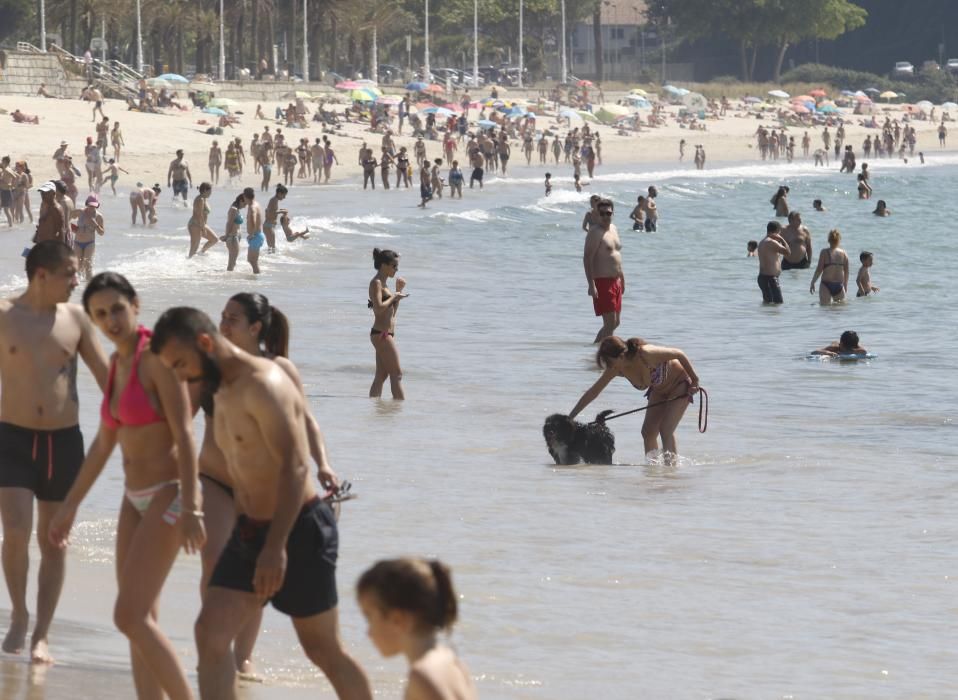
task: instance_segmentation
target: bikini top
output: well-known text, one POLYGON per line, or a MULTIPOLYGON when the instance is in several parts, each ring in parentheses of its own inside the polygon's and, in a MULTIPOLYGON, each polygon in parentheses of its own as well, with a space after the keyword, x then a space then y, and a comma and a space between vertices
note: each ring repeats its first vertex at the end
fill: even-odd
POLYGON ((836 262, 832 261, 832 251, 828 249, 828 262, 823 267, 834 266, 845 266, 843 261, 836 262))
MULTIPOLYGON (((645 387, 641 387, 633 385, 636 389, 642 390, 651 389, 651 387, 662 385, 666 380, 668 376, 668 371, 669 361, 663 362, 655 366, 650 366, 642 355, 641 347, 638 352, 640 361, 649 369, 650 375, 649 385, 645 387)), ((630 378, 630 383, 632 383, 630 378)))
POLYGON ((111 429, 127 426, 131 427, 147 425, 165 421, 164 417, 153 408, 145 389, 139 379, 138 372, 143 349, 149 342, 153 332, 141 325, 137 331, 138 336, 137 347, 127 383, 118 399, 117 410, 118 416, 114 416, 111 410, 111 400, 114 384, 117 362, 115 356, 111 362, 107 385, 101 406, 101 422, 111 429))
POLYGON ((242 225, 245 221, 243 216, 239 213, 238 212, 234 219, 234 224, 238 225, 242 225))

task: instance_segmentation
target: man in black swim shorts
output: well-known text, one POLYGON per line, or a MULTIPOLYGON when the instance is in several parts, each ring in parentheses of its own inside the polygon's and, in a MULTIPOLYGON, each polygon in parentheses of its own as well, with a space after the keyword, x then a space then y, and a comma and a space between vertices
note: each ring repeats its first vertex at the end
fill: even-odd
POLYGON ((789 244, 790 254, 783 257, 781 264, 781 270, 798 269, 808 269, 813 255, 813 249, 810 232, 807 227, 803 225, 801 215, 798 211, 791 211, 788 216, 788 224, 781 232, 782 238, 789 244))
POLYGON ((206 314, 192 308, 180 307, 167 310, 156 323, 150 349, 183 381, 201 382, 214 398, 214 438, 224 454, 234 487, 238 514, 234 531, 216 566, 195 627, 199 659, 199 682, 201 697, 219 700, 236 697, 236 676, 231 644, 259 607, 271 602, 278 611, 290 616, 307 657, 322 669, 340 697, 371 699, 369 683, 361 668, 346 652, 339 638, 335 569, 339 536, 330 506, 321 500, 308 474, 309 445, 304 420, 305 400, 299 388, 274 361, 241 353, 223 337, 206 314))
POLYGON ((33 501, 37 500, 37 536, 41 559, 38 584, 37 613, 31 644, 31 658, 36 663, 51 662, 46 636, 57 604, 64 579, 65 552, 49 542, 47 530, 51 519, 74 481, 84 459, 83 439, 78 425, 77 358, 78 353, 103 389, 107 383, 107 362, 88 317, 79 306, 66 303, 77 284, 78 262, 72 250, 59 240, 48 240, 33 246, 26 259, 27 291, 18 297, 0 301, 0 470, 0 508, 2 512, 4 573, 11 600, 11 624, 2 646, 4 652, 18 654, 24 649, 29 617, 26 599, 29 548, 33 518, 33 501))
POLYGON ((778 278, 781 272, 781 257, 790 253, 790 247, 781 234, 781 225, 775 221, 770 221, 767 225, 767 234, 759 243, 757 253, 758 253, 760 269, 757 281, 762 293, 764 303, 781 304, 783 299, 778 278))
POLYGON ((176 200, 177 195, 181 195, 185 206, 187 201, 188 191, 192 184, 192 179, 188 164, 183 160, 184 154, 184 150, 180 149, 176 151, 176 158, 170 162, 168 173, 168 187, 172 187, 173 191, 174 203, 176 200))

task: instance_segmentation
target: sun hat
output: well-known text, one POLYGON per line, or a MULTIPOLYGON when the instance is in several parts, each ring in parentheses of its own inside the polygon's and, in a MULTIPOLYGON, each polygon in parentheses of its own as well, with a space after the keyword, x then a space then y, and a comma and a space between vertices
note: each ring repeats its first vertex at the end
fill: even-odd
POLYGON ((99 209, 100 204, 98 196, 94 193, 92 193, 85 199, 85 206, 92 206, 99 209))

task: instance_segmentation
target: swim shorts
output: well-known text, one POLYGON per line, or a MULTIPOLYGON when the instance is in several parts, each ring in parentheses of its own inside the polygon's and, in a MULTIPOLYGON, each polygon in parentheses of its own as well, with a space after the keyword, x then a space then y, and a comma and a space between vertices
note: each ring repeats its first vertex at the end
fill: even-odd
POLYGON ((783 258, 781 265, 782 270, 797 269, 806 269, 810 267, 810 261, 807 255, 802 260, 797 263, 793 263, 783 258))
POLYGON ((473 169, 470 180, 471 181, 479 180, 477 181, 482 182, 484 173, 484 169, 479 167, 473 169))
POLYGON ((645 218, 645 232, 657 232, 657 220, 649 217, 645 218))
POLYGON ((265 235, 260 231, 248 237, 247 242, 250 250, 257 251, 262 248, 266 241, 265 235))
POLYGON ((594 281, 597 291, 597 296, 593 298, 594 311, 596 316, 601 316, 607 313, 620 312, 622 305, 622 298, 623 292, 621 278, 595 278, 594 281))
POLYGON ((24 488, 33 492, 39 501, 63 501, 74 481, 84 460, 84 446, 82 434, 78 426, 51 431, 37 430, 26 428, 3 422, 0 426, 0 488, 24 488))
POLYGON ((173 195, 174 197, 179 194, 181 194, 185 197, 188 192, 188 182, 185 178, 180 180, 173 180, 172 183, 173 195))
MULTIPOLYGON (((338 531, 331 506, 317 497, 302 507, 286 542, 287 567, 282 587, 270 600, 275 609, 292 617, 310 617, 334 608, 338 601, 335 579, 335 570, 338 551, 338 531)), ((254 593, 253 580, 258 556, 264 547, 269 527, 269 521, 258 521, 241 514, 237 520, 231 536, 214 569, 209 586, 254 593)))
POLYGON ((0 190, 0 208, 11 208, 13 205, 12 198, 12 190, 0 190))
POLYGON ((766 303, 772 303, 779 304, 783 303, 783 299, 778 276, 759 274, 757 280, 759 286, 763 295, 763 301, 766 303))

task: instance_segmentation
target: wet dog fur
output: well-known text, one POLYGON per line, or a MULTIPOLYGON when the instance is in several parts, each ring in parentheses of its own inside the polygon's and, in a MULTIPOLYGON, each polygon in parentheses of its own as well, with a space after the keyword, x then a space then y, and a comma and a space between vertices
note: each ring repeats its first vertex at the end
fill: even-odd
POLYGON ((543 434, 549 452, 557 465, 573 465, 582 462, 590 464, 611 464, 615 449, 614 436, 602 420, 607 415, 613 411, 605 411, 597 415, 597 423, 585 424, 574 420, 564 414, 553 414, 546 419, 543 428, 543 434))

